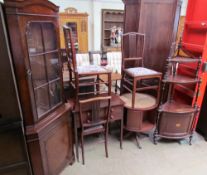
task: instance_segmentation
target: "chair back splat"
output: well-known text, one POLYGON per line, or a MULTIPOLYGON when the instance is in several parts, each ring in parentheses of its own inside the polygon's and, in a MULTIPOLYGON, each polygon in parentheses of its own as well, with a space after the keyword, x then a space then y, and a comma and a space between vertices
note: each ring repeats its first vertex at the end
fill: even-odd
POLYGON ((142 67, 144 66, 143 63, 144 50, 145 44, 145 34, 138 33, 134 32, 129 32, 131 33, 127 33, 123 34, 122 39, 122 57, 123 59, 122 66, 125 70, 125 68, 134 67, 142 67))

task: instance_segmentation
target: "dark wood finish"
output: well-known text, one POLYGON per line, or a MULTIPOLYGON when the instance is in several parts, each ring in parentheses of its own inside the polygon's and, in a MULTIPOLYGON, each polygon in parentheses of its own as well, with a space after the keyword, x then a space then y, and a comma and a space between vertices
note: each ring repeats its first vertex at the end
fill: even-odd
POLYGON ((124 23, 124 11, 122 10, 106 9, 102 9, 102 42, 102 50, 107 51, 117 51, 121 50, 121 46, 119 45, 115 46, 111 46, 110 43, 111 28, 115 26, 117 27, 121 27, 123 31, 124 23))
POLYGON ((108 156, 108 146, 107 148, 108 142, 108 125, 110 117, 111 103, 111 96, 106 96, 104 97, 97 97, 79 101, 79 114, 81 126, 81 140, 82 158, 83 164, 85 164, 84 151, 84 136, 90 135, 98 133, 104 133, 105 153, 107 158, 108 156), (102 101, 107 101, 107 107, 102 110, 101 112, 100 107, 102 101), (92 107, 89 111, 85 109, 87 105, 91 105, 92 107), (87 112, 87 120, 85 116, 84 116, 87 112))
POLYGON ((199 82, 199 79, 195 78, 197 79, 193 78, 189 77, 190 76, 177 75, 175 76, 172 75, 168 76, 168 78, 163 80, 163 82, 166 82, 167 84, 167 82, 179 84, 184 84, 195 83, 199 82))
MULTIPOLYGON (((39 68, 37 64, 32 67, 30 58, 29 55, 38 55, 41 57, 41 55, 50 55, 54 50, 57 54, 59 46, 58 23, 57 19, 58 11, 58 7, 53 4, 46 1, 40 1, 36 0, 32 1, 5 1, 5 7, 7 20, 12 52, 13 54, 17 80, 20 93, 20 98, 23 108, 23 115, 26 116, 24 120, 26 125, 30 125, 38 122, 39 118, 36 109, 36 100, 37 96, 35 95, 34 90, 35 86, 33 80, 39 80, 41 73, 43 74, 45 69, 43 68, 44 64, 39 61, 39 68), (51 30, 46 34, 51 34, 52 37, 45 42, 45 51, 41 50, 43 44, 41 40, 42 36, 38 33, 34 33, 35 29, 39 32, 43 32, 42 30, 38 30, 40 28, 39 23, 44 24, 48 24, 52 26, 52 30, 54 30, 54 33, 48 33, 52 31, 51 30), (34 38, 29 39, 29 34, 34 34, 34 38), (39 26, 31 26, 36 24, 39 26), (29 43, 29 41, 33 41, 33 43, 29 43), (55 48, 53 51, 53 44, 55 48), (48 52, 46 50, 48 46, 48 52), (34 31, 31 31, 32 28, 34 31)), ((44 93, 44 98, 47 98, 47 93, 44 93)), ((59 75, 61 82, 62 80, 61 73, 59 75)), ((59 59, 59 56, 55 55, 55 57, 59 59)), ((50 37, 45 34, 44 37, 50 37)), ((59 66, 59 73, 61 70, 59 66)), ((47 26, 44 28, 47 29, 47 26)), ((57 61, 60 62, 60 60, 57 61)))
POLYGON ((158 72, 148 69, 143 68, 143 62, 144 58, 143 57, 145 49, 145 35, 143 34, 138 33, 134 32, 129 32, 131 33, 126 33, 123 35, 122 52, 123 56, 122 57, 122 73, 121 90, 121 94, 123 94, 126 90, 132 93, 132 104, 131 109, 135 108, 135 95, 137 91, 155 90, 157 93, 156 97, 157 99, 157 104, 159 103, 160 91, 160 85, 162 74, 163 73, 158 72), (142 81, 147 80, 153 80, 153 79, 158 81, 158 83, 151 85, 150 85, 146 83, 142 83, 142 81), (130 62, 132 63, 127 63, 130 62), (140 85, 137 84, 139 83, 140 85))
MULTIPOLYGON (((145 34, 134 32, 124 33, 122 39, 122 75, 121 88, 121 92, 122 98, 127 94, 123 95, 126 91, 131 93, 131 103, 125 100, 125 107, 127 111, 126 121, 125 125, 125 129, 136 133, 141 132, 149 131, 153 129, 154 125, 155 124, 151 123, 147 117, 143 117, 146 115, 146 111, 152 110, 156 108, 159 104, 160 92, 161 81, 162 73, 152 70, 144 68, 144 64, 145 38, 145 34), (150 90, 153 91, 154 97, 151 98, 156 102, 150 106, 142 107, 136 107, 136 98, 140 99, 139 98, 140 94, 136 93, 142 91, 148 94, 150 90)), ((137 144, 140 149, 141 147, 138 141, 138 136, 136 135, 137 144)), ((152 96, 144 96, 145 100, 152 96)))
POLYGON ((59 55, 59 39, 58 16, 58 7, 49 1, 35 0, 28 1, 24 0, 5 0, 5 9, 12 53, 17 84, 20 96, 20 102, 22 107, 22 111, 27 144, 31 161, 31 164, 34 175, 56 175, 62 170, 67 163, 71 163, 74 158, 73 149, 70 113, 72 107, 64 103, 62 72, 61 61, 59 55))
POLYGON ((9 123, 4 125, 0 125, 0 139, 1 137, 0 148, 1 155, 0 160, 0 174, 2 174, 15 175, 17 171, 18 173, 24 175, 28 175, 32 174, 30 165, 28 157, 26 144, 24 135, 22 131, 23 129, 23 123, 19 121, 20 122, 14 122, 9 124, 9 123))
MULTIPOLYGON (((146 34, 146 41, 144 57, 144 67, 152 69, 164 73, 165 71, 165 63, 170 51, 171 42, 175 41, 179 20, 181 5, 180 0, 123 0, 125 6, 124 29, 124 33, 133 32, 137 32, 146 34)), ((124 51, 123 56, 127 58, 124 51)))
POLYGON ((69 79, 70 87, 71 85, 74 89, 76 100, 77 103, 80 98, 84 98, 84 96, 88 95, 95 96, 93 95, 106 94, 111 95, 111 71, 108 70, 103 67, 94 65, 84 66, 79 66, 78 68, 76 61, 76 52, 74 46, 74 41, 71 28, 67 26, 63 26, 65 41, 67 57, 68 57, 69 75, 69 79), (96 90, 94 91, 83 93, 80 92, 80 87, 86 87, 88 86, 95 86, 96 90), (90 76, 95 76, 95 81, 89 82, 80 82, 81 78, 92 77, 90 76), (101 75, 107 75, 108 78, 106 82, 101 82, 99 76, 101 75), (104 84, 108 86, 107 91, 103 90, 102 92, 100 89, 100 84, 104 84))
MULTIPOLYGON (((111 109, 110 122, 113 122, 120 121, 121 124, 120 129, 120 148, 122 149, 123 131, 123 120, 124 110, 123 112, 124 103, 120 98, 120 97, 112 93, 111 104, 111 109)), ((81 124, 80 125, 79 110, 79 106, 77 103, 73 111, 73 115, 74 129, 75 141, 76 157, 79 162, 78 140, 78 128, 80 128, 81 124)), ((106 102, 102 102, 102 103, 100 106, 100 112, 102 108, 106 108, 107 107, 107 103, 106 102)), ((82 115, 84 116, 85 120, 87 120, 88 115, 86 111, 86 113, 82 115)), ((91 107, 86 105, 85 110, 91 110, 91 107)), ((68 102, 73 104, 74 102, 75 101, 71 100, 68 102)))
POLYGON ((19 101, 19 96, 17 88, 16 79, 14 74, 14 70, 13 63, 10 51, 7 33, 6 29, 4 16, 3 13, 2 5, 0 2, 0 53, 1 57, 0 62, 0 83, 1 81, 0 90, 0 174, 3 175, 32 175, 28 154, 24 134, 23 120, 22 115, 22 110, 19 101))
POLYGON ((189 137, 189 144, 191 145, 193 134, 195 128, 194 128, 196 121, 196 115, 198 115, 199 109, 196 103, 198 96, 198 91, 201 82, 198 76, 201 64, 201 59, 194 56, 182 47, 180 42, 176 47, 176 43, 172 43, 171 51, 169 57, 167 67, 167 71, 164 77, 163 82, 163 91, 161 101, 158 112, 156 128, 154 134, 154 143, 157 144, 157 140, 160 136, 161 138, 176 139, 183 139, 189 137), (187 103, 183 100, 184 96, 178 97, 176 89, 184 89, 185 93, 192 89, 192 86, 195 90, 192 93, 195 98, 194 106, 192 105, 192 101, 187 103), (194 76, 190 76, 186 74, 181 71, 180 65, 186 64, 190 65, 193 63, 196 69, 194 76), (170 85, 169 86, 167 101, 164 97, 165 92, 167 91, 166 84, 170 85), (180 55, 181 53, 185 53, 186 55, 185 57, 180 55))
POLYGON ((72 164, 74 161, 73 147, 72 132, 72 118, 70 112, 73 107, 69 104, 65 104, 57 109, 54 113, 49 115, 53 116, 51 121, 49 117, 42 120, 37 124, 33 126, 28 126, 26 129, 27 142, 30 152, 33 170, 34 174, 43 175, 54 175, 59 174, 64 167, 68 164, 72 164))

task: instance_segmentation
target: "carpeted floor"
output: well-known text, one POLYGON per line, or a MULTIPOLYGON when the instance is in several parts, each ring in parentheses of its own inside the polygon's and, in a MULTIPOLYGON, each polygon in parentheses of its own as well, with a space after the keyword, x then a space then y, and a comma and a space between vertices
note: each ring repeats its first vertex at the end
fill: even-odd
MULTIPOLYGON (((187 141, 183 140, 180 142, 174 141, 170 141, 162 140, 158 142, 158 145, 154 145, 151 140, 152 139, 141 134, 140 140, 142 149, 138 149, 136 143, 135 138, 131 137, 124 140, 123 145, 123 150, 120 149, 119 146, 118 136, 114 136, 117 134, 112 134, 109 139, 108 149, 109 151, 109 158, 106 158, 104 149, 103 138, 102 136, 98 137, 92 137, 86 138, 85 143, 85 165, 82 165, 81 159, 80 157, 80 162, 76 162, 71 166, 66 167, 64 171, 60 175, 207 175, 207 144, 204 140, 200 135, 196 134, 193 139, 193 145, 189 146, 187 141)), ((79 154, 81 151, 79 148, 79 154)))

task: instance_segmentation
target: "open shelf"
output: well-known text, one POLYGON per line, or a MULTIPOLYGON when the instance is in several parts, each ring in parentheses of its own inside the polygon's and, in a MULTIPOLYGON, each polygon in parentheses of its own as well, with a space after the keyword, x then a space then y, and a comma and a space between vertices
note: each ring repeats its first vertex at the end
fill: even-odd
POLYGON ((175 101, 169 102, 169 101, 165 103, 160 106, 159 109, 160 112, 177 113, 191 113, 196 111, 197 110, 193 107, 189 105, 181 103, 175 101))
POLYGON ((152 130, 155 126, 156 125, 146 120, 145 119, 142 123, 141 131, 139 132, 143 132, 152 130))
MULTIPOLYGON (((135 104, 134 108, 136 108, 133 110, 143 110, 148 109, 146 110, 153 109, 156 107, 156 98, 150 95, 142 93, 136 93, 135 98, 135 104)), ((125 102, 125 107, 131 109, 132 107, 132 93, 126 93, 119 97, 125 102)))
POLYGON ((191 89, 183 85, 179 84, 175 86, 175 90, 176 90, 186 95, 187 95, 192 98, 194 97, 194 90, 191 89))
POLYGON ((165 83, 170 83, 183 84, 187 84, 196 83, 200 81, 196 78, 192 78, 187 76, 181 75, 174 75, 176 76, 171 75, 169 76, 165 79, 162 81, 165 83))

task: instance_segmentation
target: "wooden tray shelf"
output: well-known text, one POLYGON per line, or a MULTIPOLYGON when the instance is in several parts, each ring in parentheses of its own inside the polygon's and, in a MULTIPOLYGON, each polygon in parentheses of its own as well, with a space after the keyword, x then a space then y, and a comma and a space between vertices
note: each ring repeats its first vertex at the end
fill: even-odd
POLYGON ((164 83, 168 83, 183 84, 190 84, 199 82, 199 79, 195 78, 193 78, 181 75, 174 75, 176 76, 171 75, 169 76, 165 79, 163 81, 164 83))
POLYGON ((170 102, 169 101, 165 103, 160 106, 159 109, 160 112, 175 113, 180 113, 178 114, 185 113, 189 113, 196 112, 196 109, 195 108, 191 106, 186 104, 180 103, 174 101, 170 102))

